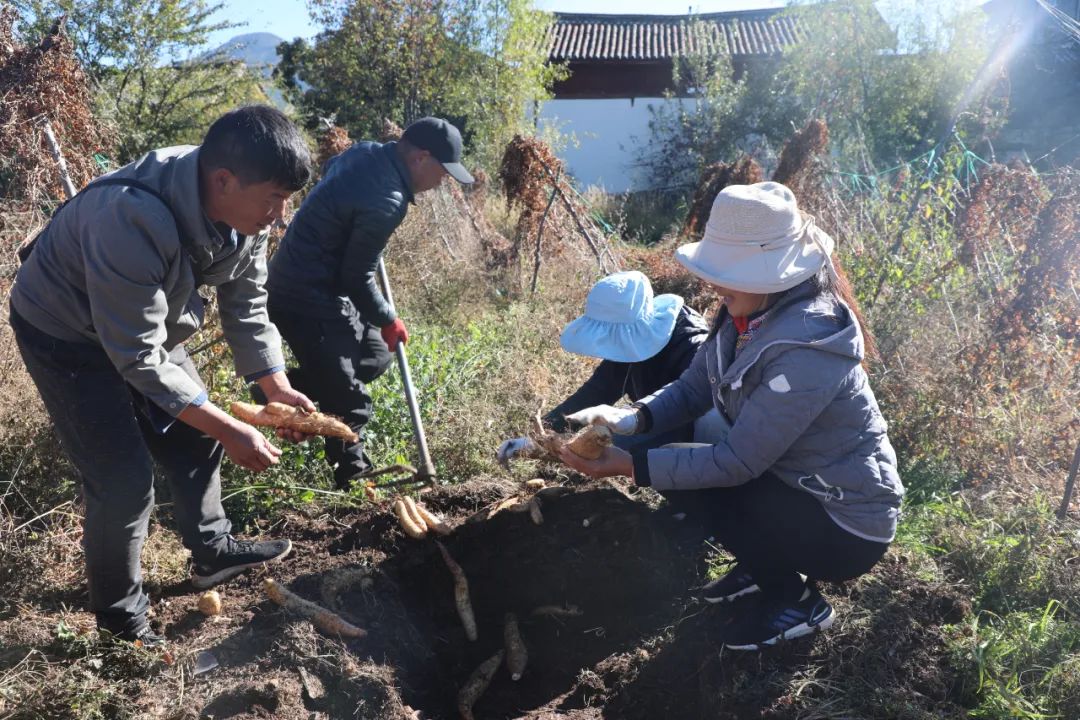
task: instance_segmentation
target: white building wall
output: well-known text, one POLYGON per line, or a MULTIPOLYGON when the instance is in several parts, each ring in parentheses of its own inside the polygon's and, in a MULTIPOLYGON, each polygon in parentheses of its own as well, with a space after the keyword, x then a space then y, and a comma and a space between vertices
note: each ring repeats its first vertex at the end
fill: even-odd
POLYGON ((545 102, 540 106, 539 123, 541 129, 552 128, 564 135, 570 135, 577 139, 560 150, 559 155, 581 188, 596 186, 612 193, 650 189, 650 180, 635 164, 650 140, 649 122, 652 116, 648 107, 679 101, 653 97, 629 99, 558 99, 545 102))

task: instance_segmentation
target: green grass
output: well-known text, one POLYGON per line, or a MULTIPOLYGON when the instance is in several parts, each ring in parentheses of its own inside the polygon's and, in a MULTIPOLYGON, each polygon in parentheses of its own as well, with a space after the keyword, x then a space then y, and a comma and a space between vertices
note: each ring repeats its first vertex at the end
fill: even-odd
MULTIPOLYGON (((1080 537, 1075 527, 1063 527, 1056 522, 1048 501, 1039 495, 1018 504, 1013 500, 971 506, 962 494, 915 493, 916 502, 909 502, 898 532, 897 544, 929 558, 953 585, 969 589, 973 607, 972 616, 950 631, 950 661, 961 671, 958 681, 964 704, 971 708, 971 716, 999 720, 1010 718, 1080 718, 1080 591, 1080 573, 1076 568, 1080 537)), ((947 475, 935 482, 930 475, 921 479, 929 486, 950 487, 951 481, 947 475)))

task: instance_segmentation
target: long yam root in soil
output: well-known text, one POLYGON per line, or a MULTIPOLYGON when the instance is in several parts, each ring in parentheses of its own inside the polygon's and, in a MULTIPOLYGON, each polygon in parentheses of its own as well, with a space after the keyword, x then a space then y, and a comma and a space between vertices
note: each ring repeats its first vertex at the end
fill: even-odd
POLYGON ((233 415, 243 421, 253 425, 288 429, 308 434, 340 438, 354 443, 359 441, 359 436, 347 425, 335 417, 319 412, 306 412, 302 408, 290 406, 283 403, 272 402, 264 406, 240 402, 233 402, 230 409, 233 415))
POLYGON ((475 703, 488 687, 503 659, 505 651, 500 650, 476 668, 458 694, 458 709, 463 720, 474 720, 472 709, 475 703))
POLYGON ((276 604, 289 611, 308 619, 311 623, 324 632, 331 635, 338 635, 353 638, 362 638, 368 635, 366 631, 353 625, 334 613, 321 607, 317 604, 299 597, 271 578, 266 578, 263 582, 263 588, 268 597, 276 604))
POLYGON ((468 582, 463 570, 450 554, 444 545, 440 541, 435 541, 444 560, 454 579, 455 604, 468 640, 475 642, 478 638, 478 630, 470 598, 468 582))
POLYGON ((528 661, 528 653, 523 639, 521 635, 517 619, 513 613, 506 613, 504 627, 504 643, 506 654, 507 667, 510 671, 512 680, 517 681, 522 677, 528 661))

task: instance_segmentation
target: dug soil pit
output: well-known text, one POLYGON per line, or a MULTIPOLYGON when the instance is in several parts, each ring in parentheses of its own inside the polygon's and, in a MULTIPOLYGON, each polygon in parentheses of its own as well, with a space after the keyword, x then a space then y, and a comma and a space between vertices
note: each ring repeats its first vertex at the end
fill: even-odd
POLYGON ((964 598, 902 552, 891 551, 873 572, 853 583, 823 587, 839 618, 830 631, 757 653, 725 651, 721 638, 724 625, 757 603, 753 594, 729 607, 708 605, 697 597, 711 549, 694 523, 644 501, 649 493, 627 495, 623 486, 600 483, 544 491, 540 525, 527 512, 491 511, 511 489, 506 483, 477 481, 424 493, 423 504, 442 515, 453 530, 445 536, 407 537, 386 500, 346 515, 288 516, 279 530, 297 545, 293 557, 268 569, 282 586, 367 631, 364 637, 344 638, 322 634, 308 621, 278 607, 264 595, 262 570, 223 585, 224 615, 205 619, 186 584, 162 591, 159 624, 176 650, 175 666, 164 669, 140 700, 140 716, 174 720, 267 718, 429 720, 459 718, 458 693, 478 667, 505 647, 506 616, 513 615, 527 650, 527 664, 516 682, 504 661, 471 709, 478 720, 635 720, 681 718, 794 720, 842 706, 844 716, 886 720, 963 717, 956 670, 947 659, 948 628, 968 615, 964 598), (467 576, 477 640, 469 640, 455 601, 455 583, 439 544, 467 576), (215 661, 211 670, 195 672, 208 655, 215 661), (175 711, 178 691, 185 697, 180 714, 175 711))
POLYGON ((580 705, 572 696, 583 669, 590 669, 611 656, 631 650, 676 619, 684 603, 680 600, 698 580, 699 568, 692 553, 679 550, 671 526, 677 522, 613 489, 599 489, 543 500, 543 524, 535 524, 528 513, 504 511, 479 522, 462 524, 441 542, 467 575, 479 636, 475 642, 468 640, 455 603, 453 578, 433 538, 410 542, 413 547, 382 562, 367 581, 352 583, 329 598, 342 615, 370 631, 357 649, 397 668, 402 700, 428 717, 457 717, 457 692, 478 665, 504 647, 504 625, 508 612, 516 616, 529 659, 521 679, 514 682, 504 664, 476 705, 476 717, 516 717, 544 707, 580 705))

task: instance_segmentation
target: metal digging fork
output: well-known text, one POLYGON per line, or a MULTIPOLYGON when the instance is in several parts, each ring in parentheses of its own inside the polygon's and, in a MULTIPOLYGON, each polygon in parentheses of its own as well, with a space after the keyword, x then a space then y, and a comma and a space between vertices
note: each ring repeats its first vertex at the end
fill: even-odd
MULTIPOLYGON (((415 391, 405 350, 405 343, 399 342, 395 351, 400 369, 403 385, 420 457, 420 467, 416 474, 416 480, 426 483, 433 483, 436 478, 436 471, 431 460, 415 391)), ((378 261, 377 270, 385 298, 393 310, 394 303, 388 277, 382 257, 378 261)))

